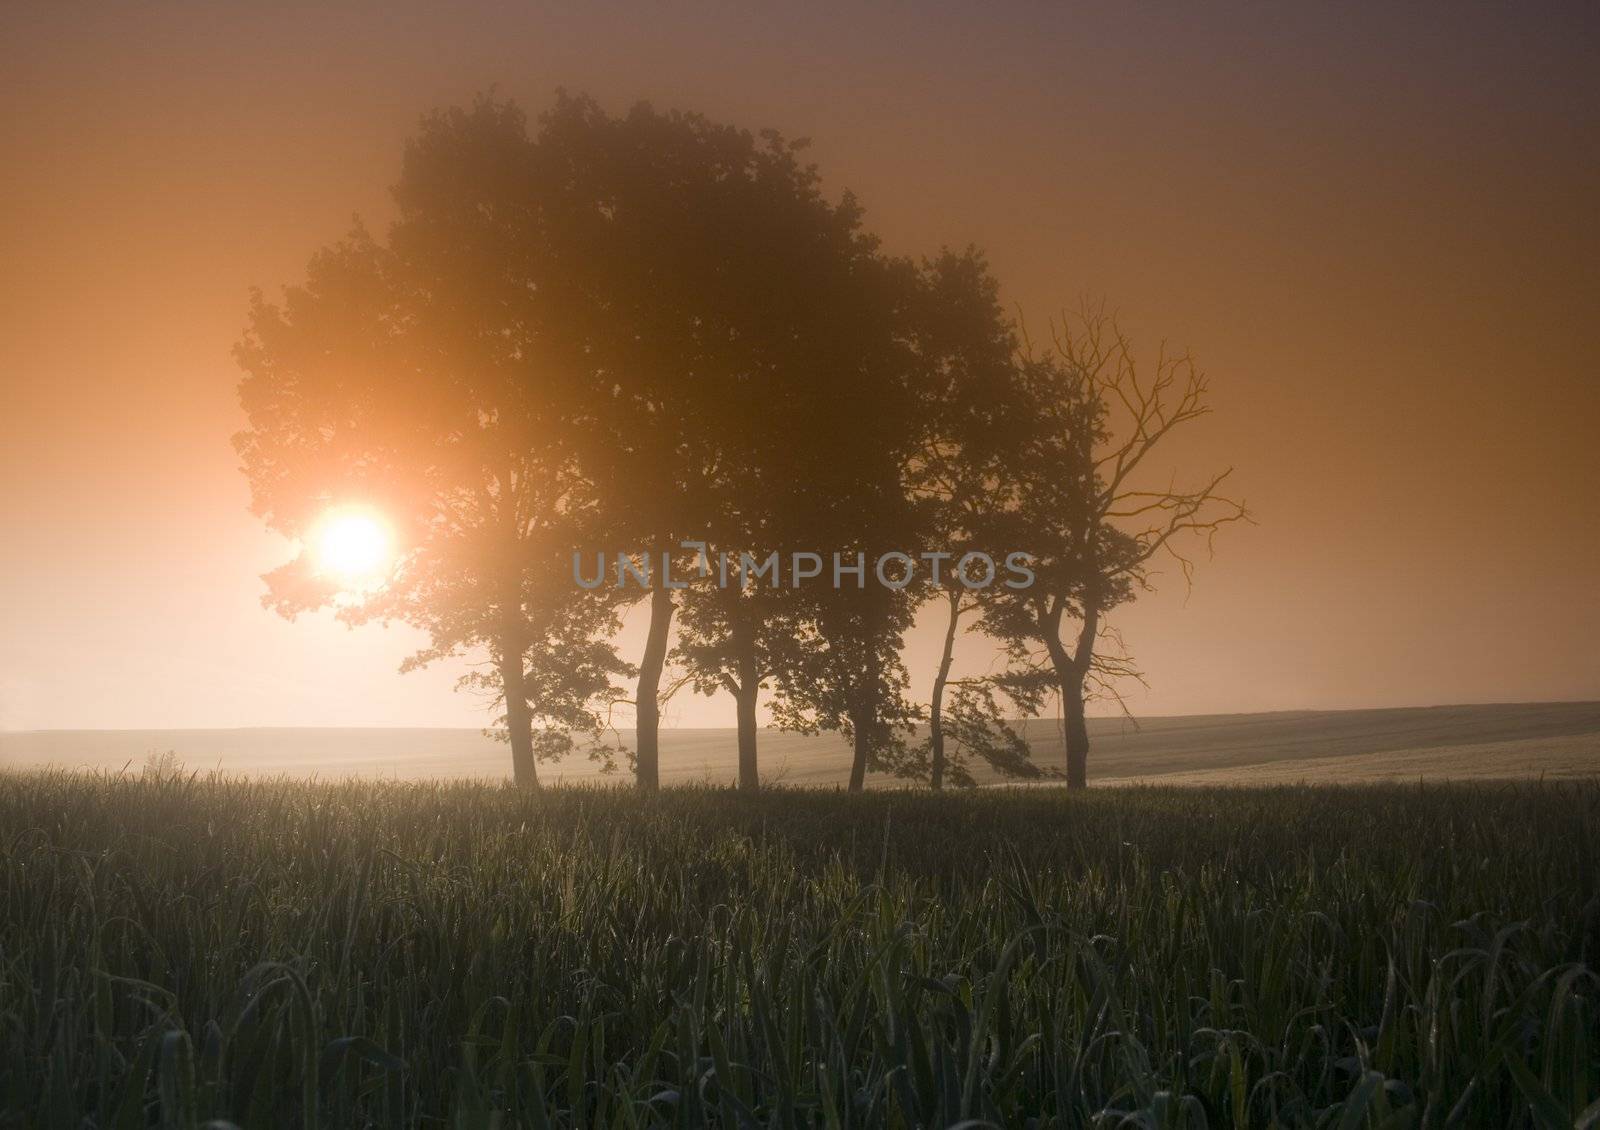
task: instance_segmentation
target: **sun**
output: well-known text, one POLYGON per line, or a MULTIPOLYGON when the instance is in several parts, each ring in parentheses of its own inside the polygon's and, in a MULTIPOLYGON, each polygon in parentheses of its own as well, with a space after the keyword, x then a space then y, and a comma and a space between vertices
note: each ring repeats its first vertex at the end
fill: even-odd
POLYGON ((392 554, 392 538, 387 525, 376 515, 365 511, 343 510, 330 513, 322 522, 315 539, 316 558, 322 571, 336 575, 347 581, 370 579, 382 572, 389 562, 392 554))

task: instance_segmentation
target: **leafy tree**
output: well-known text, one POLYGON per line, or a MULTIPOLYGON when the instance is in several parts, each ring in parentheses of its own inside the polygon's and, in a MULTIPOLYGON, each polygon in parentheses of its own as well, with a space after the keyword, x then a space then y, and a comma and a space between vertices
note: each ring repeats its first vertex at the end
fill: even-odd
MULTIPOLYGON (((906 755, 907 737, 921 713, 907 693, 908 679, 901 657, 904 635, 913 621, 916 599, 870 583, 866 588, 836 591, 817 587, 807 590, 810 613, 797 627, 794 658, 778 672, 774 716, 781 727, 803 733, 839 731, 852 742, 852 760, 848 786, 851 792, 862 791, 868 770, 899 771, 906 755)), ((869 570, 874 558, 866 553, 869 570)))
MULTIPOLYGON (((1038 779, 1049 774, 1035 759, 1025 731, 1014 725, 1013 718, 1039 714, 1048 687, 1036 672, 1010 672, 954 680, 948 683, 942 731, 944 740, 942 775, 937 780, 961 787, 974 787, 978 782, 972 768, 980 761, 1004 777, 1038 779)), ((902 775, 932 782, 931 741, 915 752, 902 775), (924 747, 930 752, 929 764, 920 760, 924 747)))
POLYGON ((836 326, 836 359, 814 372, 790 422, 804 442, 791 445, 786 480, 796 485, 784 502, 792 530, 808 545, 837 553, 844 565, 861 567, 862 573, 835 575, 831 558, 823 576, 796 590, 795 651, 778 675, 774 718, 783 726, 805 732, 837 730, 852 740, 851 791, 862 789, 869 769, 899 771, 908 755, 906 738, 921 713, 909 696, 901 654, 903 638, 926 591, 926 571, 890 559, 883 576, 908 582, 897 587, 880 583, 878 563, 894 552, 918 558, 928 531, 925 509, 910 489, 911 468, 926 425, 921 385, 927 378, 918 341, 926 278, 911 262, 881 257, 862 263, 852 316, 836 326))
POLYGON ((981 627, 981 613, 1005 589, 1001 571, 1008 556, 1020 547, 1005 541, 1006 522, 996 520, 1015 504, 1014 454, 1036 421, 1016 360, 1019 342, 999 303, 999 287, 982 256, 970 248, 962 255, 947 251, 924 267, 917 327, 921 435, 909 469, 909 487, 922 505, 928 542, 942 556, 929 579, 929 596, 944 613, 943 645, 929 695, 928 740, 905 758, 900 771, 941 789, 949 770, 960 785, 974 782, 963 761, 975 755, 1006 775, 1038 776, 1040 769, 1030 760, 1027 742, 1005 719, 1006 708, 1032 714, 1038 707, 1039 679, 1021 676, 982 676, 950 681, 959 634, 981 627), (980 588, 969 586, 986 578, 990 583, 980 588))
MULTIPOLYGON (((837 425, 822 403, 856 365, 851 343, 869 333, 888 337, 887 319, 863 298, 875 250, 852 197, 828 201, 815 168, 800 161, 804 146, 769 130, 758 136, 689 113, 659 112, 644 104, 613 120, 587 99, 562 98, 546 120, 542 138, 564 170, 570 260, 582 274, 584 338, 598 386, 610 390, 586 430, 584 468, 596 487, 614 541, 650 559, 650 620, 636 694, 639 785, 657 787, 659 706, 671 624, 678 602, 662 574, 664 560, 681 580, 697 558, 682 543, 703 542, 711 555, 768 554, 799 534, 783 502, 806 465, 795 449, 828 441, 837 425)), ((700 689, 729 688, 738 706, 742 785, 756 787, 756 701, 790 628, 765 624, 775 605, 738 587, 720 592, 704 584, 680 592, 690 608, 679 656, 700 689)))
POLYGON ((597 735, 611 677, 627 670, 601 638, 616 625, 611 595, 576 593, 567 572, 571 547, 594 519, 596 499, 577 469, 573 424, 592 396, 579 342, 566 333, 573 295, 562 279, 542 198, 549 185, 516 107, 482 98, 470 109, 434 114, 409 145, 395 196, 400 216, 382 242, 358 226, 346 239, 312 257, 304 284, 286 289, 280 304, 254 296, 248 332, 235 353, 246 374, 239 392, 250 426, 236 438, 256 513, 285 536, 305 540, 330 506, 359 502, 382 512, 397 533, 399 559, 382 586, 343 595, 307 551, 267 576, 268 602, 286 615, 334 603, 346 622, 399 619, 427 630, 432 644, 408 661, 408 669, 457 653, 487 653, 492 673, 475 671, 463 683, 491 688, 502 706, 518 784, 537 784, 536 759, 570 749, 573 730, 597 735), (535 743, 535 722, 552 727, 535 743))
MULTIPOLYGON (((720 556, 716 575, 695 583, 683 594, 678 643, 673 655, 686 671, 686 681, 703 695, 725 690, 735 701, 739 788, 748 791, 760 788, 758 753, 758 708, 761 691, 796 657, 799 627, 793 619, 796 603, 789 590, 772 587, 761 578, 749 579, 750 570, 733 557, 729 564, 730 586, 720 585, 720 556)), ((759 568, 768 555, 751 553, 749 558, 759 568)))

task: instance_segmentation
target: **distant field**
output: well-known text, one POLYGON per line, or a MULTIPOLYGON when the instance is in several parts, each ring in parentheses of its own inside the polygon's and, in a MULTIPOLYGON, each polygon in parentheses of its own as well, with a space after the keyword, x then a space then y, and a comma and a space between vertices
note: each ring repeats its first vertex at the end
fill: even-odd
MULTIPOLYGON (((1321 782, 1586 776, 1600 774, 1600 702, 1483 705, 1144 718, 1137 727, 1120 719, 1092 719, 1091 780, 1104 784, 1146 780, 1199 784, 1321 782)), ((0 766, 16 768, 51 766, 116 770, 131 762, 137 769, 150 751, 174 750, 189 767, 250 773, 410 779, 504 777, 510 761, 506 747, 471 729, 254 729, 139 731, 44 731, 0 733, 0 766)), ((761 744, 762 771, 771 781, 791 785, 824 786, 845 782, 850 752, 839 738, 764 732, 761 744)), ((668 783, 726 783, 735 777, 734 732, 724 729, 674 729, 663 731, 663 779, 668 783)), ((1062 742, 1056 721, 1033 721, 1028 730, 1041 765, 1062 765, 1062 742)), ((580 757, 540 767, 548 782, 588 782, 602 779, 593 765, 580 757)))

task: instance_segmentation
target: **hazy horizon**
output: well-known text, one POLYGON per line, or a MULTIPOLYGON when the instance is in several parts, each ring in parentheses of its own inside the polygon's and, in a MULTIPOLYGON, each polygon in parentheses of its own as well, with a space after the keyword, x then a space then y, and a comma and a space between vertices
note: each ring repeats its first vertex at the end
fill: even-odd
MULTIPOLYGON (((1095 751, 1089 776, 1095 781, 1148 780, 1167 783, 1230 784, 1326 780, 1355 785, 1380 780, 1594 777, 1600 744, 1600 702, 1461 705, 1338 711, 1295 711, 1122 719, 1101 716, 1088 720, 1095 751)), ((462 779, 505 780, 509 772, 506 744, 473 728, 361 727, 228 727, 224 728, 0 732, 0 770, 56 769, 142 773, 150 758, 169 754, 184 771, 338 780, 350 778, 419 781, 462 779)), ((774 784, 832 788, 844 782, 850 759, 849 744, 836 734, 808 735, 769 730, 762 733, 762 778, 774 784)), ((735 731, 725 727, 680 727, 661 731, 661 769, 663 784, 731 784, 737 776, 735 731)), ((617 757, 615 773, 606 774, 580 750, 539 768, 546 784, 631 784, 624 757, 617 757)), ((1065 767, 1063 733, 1056 718, 1022 721, 1036 764, 1049 773, 1065 767)), ((971 767, 977 783, 997 786, 1007 779, 978 762, 971 767)), ((872 773, 874 787, 899 787, 908 782, 886 773, 872 773)), ((632 730, 623 728, 611 738, 632 747, 632 730)))
MULTIPOLYGON (((1387 711, 1441 710, 1463 707, 1583 706, 1600 704, 1600 698, 1536 698, 1532 699, 1410 703, 1393 705, 1350 705, 1307 708, 1299 707, 1243 711, 1208 711, 1168 714, 1127 714, 1090 709, 1087 718, 1092 722, 1125 725, 1136 728, 1145 724, 1167 721, 1297 714, 1369 714, 1387 711)), ((488 725, 418 725, 382 722, 327 725, 252 723, 218 726, 176 726, 156 727, 130 726, 0 728, 0 734, 67 733, 179 733, 245 731, 335 731, 482 732, 494 728, 488 725)), ((661 731, 736 732, 735 725, 701 725, 667 721, 664 715, 661 731)), ((1009 720, 1039 726, 1060 725, 1060 716, 1048 712, 1032 718, 1014 717, 1009 720)), ((780 727, 765 721, 760 727, 761 732, 784 733, 780 727)), ((633 733, 633 726, 617 726, 616 733, 633 733)), ((916 729, 926 731, 926 723, 920 723, 916 729)))

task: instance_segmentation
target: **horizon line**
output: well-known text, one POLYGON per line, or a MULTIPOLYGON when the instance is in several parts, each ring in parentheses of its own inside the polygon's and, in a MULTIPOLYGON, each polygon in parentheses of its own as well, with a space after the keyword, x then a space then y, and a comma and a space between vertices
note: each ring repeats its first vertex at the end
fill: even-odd
MULTIPOLYGON (((1243 710, 1134 715, 1114 714, 1090 714, 1089 721, 1121 720, 1134 722, 1195 718, 1208 718, 1311 714, 1366 713, 1393 711, 1453 709, 1469 707, 1565 706, 1600 706, 1600 698, 1588 699, 1557 698, 1502 701, 1417 703, 1397 706, 1290 707, 1261 710, 1243 710)), ((293 731, 373 731, 377 730, 418 731, 422 730, 481 733, 492 728, 455 725, 380 724, 261 724, 241 726, 205 726, 37 727, 14 729, 0 727, 0 735, 57 733, 212 732, 293 731)), ((662 724, 661 731, 736 731, 736 726, 671 726, 662 724)), ((1012 723, 1043 722, 1061 724, 1060 716, 1007 718, 1012 723)), ((797 733, 768 725, 760 727, 762 732, 797 733)), ((619 726, 611 728, 620 732, 635 730, 634 726, 619 726)))

